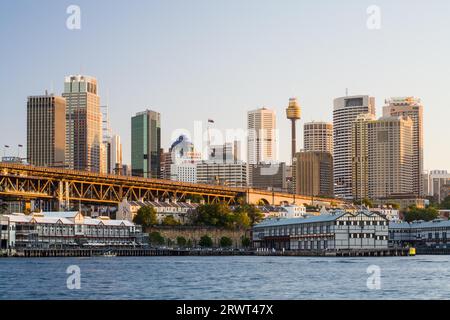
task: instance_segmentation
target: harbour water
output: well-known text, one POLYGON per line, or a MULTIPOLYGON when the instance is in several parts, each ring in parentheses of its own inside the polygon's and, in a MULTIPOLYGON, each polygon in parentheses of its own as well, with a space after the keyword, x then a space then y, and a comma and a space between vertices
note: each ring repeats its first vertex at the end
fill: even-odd
POLYGON ((10 258, 0 259, 0 299, 199 299, 378 299, 450 299, 450 256, 381 257, 377 258, 335 258, 230 256, 222 257, 141 257, 49 258, 10 258), (79 267, 81 289, 69 289, 66 282, 70 276, 66 270, 71 266, 79 267), (381 281, 373 282, 374 276, 381 281))

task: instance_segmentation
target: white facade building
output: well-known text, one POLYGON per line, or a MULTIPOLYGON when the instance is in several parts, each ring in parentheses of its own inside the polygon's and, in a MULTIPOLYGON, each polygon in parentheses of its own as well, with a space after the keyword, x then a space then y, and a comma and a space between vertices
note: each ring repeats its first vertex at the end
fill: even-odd
POLYGON ((375 98, 365 95, 351 96, 338 98, 334 100, 333 120, 333 141, 334 149, 333 160, 334 192, 337 197, 349 200, 352 199, 352 126, 358 115, 365 113, 375 115, 375 98))
POLYGON ((247 139, 247 150, 248 164, 258 164, 261 162, 277 162, 277 144, 276 117, 275 111, 264 108, 260 108, 260 109, 249 111, 247 117, 248 138, 247 139))

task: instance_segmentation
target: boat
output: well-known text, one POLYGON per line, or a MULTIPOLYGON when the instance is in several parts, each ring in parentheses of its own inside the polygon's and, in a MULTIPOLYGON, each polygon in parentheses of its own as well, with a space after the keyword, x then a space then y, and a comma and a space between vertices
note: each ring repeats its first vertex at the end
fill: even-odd
POLYGON ((108 251, 104 253, 101 255, 104 257, 116 257, 117 255, 117 254, 111 251, 108 251))

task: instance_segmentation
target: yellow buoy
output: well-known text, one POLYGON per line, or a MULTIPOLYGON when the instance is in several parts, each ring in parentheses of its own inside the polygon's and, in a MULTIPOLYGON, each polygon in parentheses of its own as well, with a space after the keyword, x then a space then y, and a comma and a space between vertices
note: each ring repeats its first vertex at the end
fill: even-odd
POLYGON ((414 248, 410 248, 409 251, 409 255, 411 256, 415 256, 416 254, 416 249, 414 248))

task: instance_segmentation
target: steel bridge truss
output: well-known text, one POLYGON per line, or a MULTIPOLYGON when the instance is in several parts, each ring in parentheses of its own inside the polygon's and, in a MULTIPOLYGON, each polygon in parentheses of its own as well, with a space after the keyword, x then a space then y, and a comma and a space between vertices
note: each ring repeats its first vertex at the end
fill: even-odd
POLYGON ((124 199, 131 201, 146 200, 161 200, 169 198, 179 201, 185 200, 192 196, 201 196, 207 204, 223 201, 232 205, 243 190, 233 188, 183 183, 163 180, 95 174, 86 172, 68 170, 41 168, 22 165, 0 163, 0 197, 5 198, 28 199, 44 199, 58 201, 60 206, 68 207, 70 203, 78 202, 116 205, 124 199))

